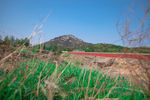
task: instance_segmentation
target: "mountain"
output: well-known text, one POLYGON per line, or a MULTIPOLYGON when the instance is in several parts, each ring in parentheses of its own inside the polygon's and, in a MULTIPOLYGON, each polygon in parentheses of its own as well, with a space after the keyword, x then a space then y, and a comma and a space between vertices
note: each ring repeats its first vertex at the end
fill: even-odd
POLYGON ((59 51, 70 50, 68 51, 76 50, 88 52, 126 52, 133 53, 131 52, 146 53, 150 53, 150 48, 145 48, 147 47, 143 48, 141 47, 133 48, 125 47, 118 45, 103 43, 99 43, 95 44, 84 42, 83 40, 79 39, 76 37, 72 35, 62 35, 64 36, 60 36, 50 40, 49 41, 44 43, 44 45, 45 49, 53 51, 59 51))
POLYGON ((44 43, 45 46, 48 47, 51 45, 54 45, 59 46, 65 48, 76 48, 80 47, 87 46, 91 45, 91 43, 84 42, 83 40, 79 39, 76 37, 72 35, 62 35, 64 36, 60 36, 50 40, 50 41, 44 43))

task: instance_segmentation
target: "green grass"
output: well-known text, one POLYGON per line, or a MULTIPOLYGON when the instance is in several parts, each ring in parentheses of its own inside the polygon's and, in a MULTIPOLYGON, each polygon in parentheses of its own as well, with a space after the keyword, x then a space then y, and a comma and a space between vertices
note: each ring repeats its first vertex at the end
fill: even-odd
POLYGON ((111 78, 107 73, 100 73, 99 71, 95 70, 91 70, 80 68, 77 66, 72 65, 68 64, 63 64, 59 66, 56 67, 56 64, 52 64, 52 62, 46 63, 48 62, 39 61, 35 59, 31 60, 27 60, 27 63, 22 63, 17 67, 16 67, 14 71, 9 72, 9 71, 0 70, 0 100, 11 100, 13 99, 18 100, 22 99, 26 100, 31 99, 38 99, 42 100, 47 99, 48 91, 48 86, 50 86, 45 83, 45 79, 57 86, 57 88, 53 88, 53 93, 54 97, 52 97, 56 100, 63 100, 61 99, 70 100, 80 100, 85 98, 87 99, 90 97, 94 97, 94 99, 101 99, 105 97, 114 98, 119 98, 122 100, 146 100, 147 98, 141 91, 141 89, 133 86, 130 86, 129 82, 124 78, 122 77, 111 78))
POLYGON ((35 52, 30 51, 26 49, 23 49, 22 52, 22 54, 29 54, 30 55, 34 53, 35 52))

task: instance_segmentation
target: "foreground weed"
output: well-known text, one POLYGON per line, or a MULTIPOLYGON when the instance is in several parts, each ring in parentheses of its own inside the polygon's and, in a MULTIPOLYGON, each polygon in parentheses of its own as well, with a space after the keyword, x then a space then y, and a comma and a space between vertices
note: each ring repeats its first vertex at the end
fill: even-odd
POLYGON ((125 78, 121 77, 112 78, 106 73, 100 73, 99 71, 95 70, 91 70, 80 68, 71 64, 65 64, 65 63, 58 66, 57 64, 53 64, 49 62, 45 62, 34 59, 32 60, 26 60, 29 62, 25 63, 20 63, 19 67, 16 67, 14 71, 10 72, 8 70, 4 71, 5 70, 0 70, 0 99, 3 100, 8 100, 13 99, 17 100, 24 99, 55 99, 59 100, 60 99, 71 100, 90 99, 90 98, 94 99, 115 98, 119 98, 122 100, 134 100, 132 99, 140 100, 147 99, 146 95, 141 91, 141 89, 130 85, 128 81, 125 78))

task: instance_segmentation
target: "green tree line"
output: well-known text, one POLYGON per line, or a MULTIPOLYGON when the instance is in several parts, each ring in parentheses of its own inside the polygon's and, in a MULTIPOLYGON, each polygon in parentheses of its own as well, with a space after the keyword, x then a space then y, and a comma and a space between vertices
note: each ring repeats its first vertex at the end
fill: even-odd
POLYGON ((0 41, 3 41, 8 44, 16 47, 17 46, 25 44, 23 45, 28 46, 30 45, 30 42, 28 38, 21 39, 15 38, 13 37, 15 36, 12 36, 8 37, 10 36, 5 36, 3 40, 1 35, 0 37, 0 41))

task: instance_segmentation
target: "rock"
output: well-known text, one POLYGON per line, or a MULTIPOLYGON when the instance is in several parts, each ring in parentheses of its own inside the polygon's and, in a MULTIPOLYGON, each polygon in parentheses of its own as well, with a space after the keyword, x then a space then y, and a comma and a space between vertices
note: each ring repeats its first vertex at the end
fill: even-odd
POLYGON ((96 58, 94 61, 94 63, 97 63, 99 67, 100 65, 101 68, 106 67, 113 65, 113 64, 115 60, 114 58, 96 58))

